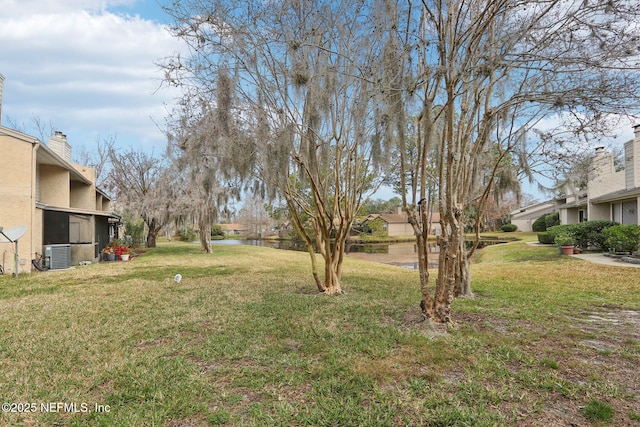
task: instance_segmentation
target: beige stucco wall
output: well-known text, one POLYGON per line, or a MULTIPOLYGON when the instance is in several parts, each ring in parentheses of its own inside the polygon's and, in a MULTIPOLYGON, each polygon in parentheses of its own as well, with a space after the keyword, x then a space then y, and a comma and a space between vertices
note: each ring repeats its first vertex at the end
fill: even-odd
POLYGON ((605 204, 590 204, 588 211, 588 220, 611 220, 611 209, 609 203, 605 204))
POLYGON ((516 225, 518 227, 518 231, 528 232, 532 231, 532 226, 535 221, 543 215, 553 213, 555 210, 555 204, 550 202, 548 203, 541 203, 534 205, 524 207, 516 211, 511 212, 511 223, 516 225))
POLYGON ((95 249, 93 244, 85 244, 81 245, 73 244, 71 246, 71 264, 76 265, 82 261, 86 261, 97 262, 98 258, 94 258, 95 249))
POLYGON ((413 230, 412 226, 408 223, 390 223, 388 225, 387 232, 388 236, 408 236, 413 235, 413 230))
POLYGON ((594 198, 617 191, 624 190, 625 188, 625 170, 609 174, 597 176, 592 180, 588 182, 588 193, 590 198, 594 198))
POLYGON ((68 171, 57 166, 43 165, 39 165, 39 201, 52 206, 70 208, 70 175, 68 171))
POLYGON ((96 202, 95 199, 95 187, 84 183, 75 181, 70 181, 70 207, 80 209, 92 210, 95 209, 96 202))
POLYGON ((580 218, 580 210, 586 210, 586 208, 562 208, 559 212, 559 218, 561 224, 575 224, 579 222, 580 218))
MULTIPOLYGON (((27 141, 0 134, 0 151, 2 155, 3 181, 0 187, 0 225, 6 230, 18 226, 27 226, 27 233, 18 240, 19 259, 25 259, 25 266, 19 266, 19 271, 30 271, 32 255, 33 250, 30 237, 34 232, 34 228, 38 223, 34 221, 35 213, 33 202, 35 195, 35 189, 32 184, 35 168, 35 157, 34 153, 35 147, 27 141)), ((13 254, 15 246, 11 243, 0 243, 0 259, 7 273, 14 273, 14 268, 13 254)))

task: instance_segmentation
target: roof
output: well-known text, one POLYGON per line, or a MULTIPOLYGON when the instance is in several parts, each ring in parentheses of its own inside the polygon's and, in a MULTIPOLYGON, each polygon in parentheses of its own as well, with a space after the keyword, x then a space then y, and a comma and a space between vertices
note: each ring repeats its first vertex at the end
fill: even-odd
POLYGON ((546 200, 548 201, 534 203, 529 205, 517 208, 511 211, 511 216, 519 213, 531 212, 535 212, 555 207, 555 202, 552 200, 546 200))
POLYGON ((591 203, 603 203, 623 200, 629 198, 637 197, 640 196, 640 187, 634 187, 636 188, 622 190, 611 193, 591 199, 591 203))
MULTIPOLYGON (((379 217, 383 219, 386 223, 393 224, 403 223, 408 223, 408 215, 404 212, 399 214, 397 213, 373 214, 368 217, 367 220, 371 220, 379 217)), ((431 223, 440 222, 440 214, 437 212, 431 212, 431 223)))
MULTIPOLYGON (((41 164, 58 166, 69 171, 71 180, 81 182, 88 185, 95 184, 87 178, 72 165, 57 154, 49 147, 37 138, 16 130, 2 126, 0 126, 0 134, 12 137, 37 146, 38 148, 36 155, 37 163, 41 164)), ((96 190, 103 196, 111 200, 110 196, 96 186, 96 190)))
POLYGON ((385 222, 390 223, 407 223, 408 219, 406 214, 381 214, 380 216, 385 222))
POLYGON ((95 184, 79 172, 69 163, 63 159, 46 145, 42 142, 38 142, 38 150, 36 154, 37 162, 40 164, 52 165, 61 167, 69 171, 71 181, 79 181, 89 185, 95 184))

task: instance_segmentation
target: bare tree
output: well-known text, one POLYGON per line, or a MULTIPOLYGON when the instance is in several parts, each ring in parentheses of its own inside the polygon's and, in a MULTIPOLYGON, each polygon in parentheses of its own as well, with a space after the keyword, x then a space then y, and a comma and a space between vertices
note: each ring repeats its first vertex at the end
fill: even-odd
POLYGON ((278 192, 286 200, 296 231, 307 247, 312 262, 312 273, 318 290, 330 294, 342 294, 341 271, 345 243, 364 193, 373 188, 381 175, 376 168, 386 160, 374 122, 373 94, 377 89, 371 70, 381 53, 374 42, 379 36, 365 2, 356 0, 339 2, 321 1, 245 2, 178 0, 167 11, 177 20, 172 32, 187 42, 191 49, 190 58, 171 58, 165 65, 167 81, 176 84, 196 86, 201 93, 213 92, 218 80, 226 75, 234 76, 234 94, 238 99, 236 119, 241 118, 256 145, 259 174, 264 184, 255 189, 273 197, 278 192), (321 273, 315 250, 319 252, 324 261, 324 278, 321 273))
POLYGON ((481 215, 489 201, 508 156, 513 154, 525 169, 530 165, 532 149, 527 143, 540 122, 549 118, 560 119, 563 133, 551 131, 539 132, 540 152, 559 145, 569 132, 575 137, 606 132, 611 115, 627 114, 637 108, 640 91, 640 75, 638 71, 638 51, 640 6, 634 1, 603 2, 594 0, 576 2, 565 0, 486 0, 470 2, 458 0, 424 0, 419 4, 388 1, 389 54, 385 61, 386 109, 393 118, 394 136, 399 144, 404 144, 408 109, 419 99, 416 123, 418 127, 417 158, 401 158, 401 178, 408 169, 416 170, 418 194, 404 191, 403 200, 417 236, 422 294, 421 306, 425 317, 441 324, 451 322, 451 303, 455 295, 470 295, 469 259, 476 246, 467 251, 464 246, 465 209, 473 199, 481 215), (430 288, 427 258, 424 202, 429 176, 427 166, 431 161, 438 165, 439 206, 442 234, 438 240, 440 246, 438 276, 434 288, 430 288), (485 182, 478 187, 479 170, 485 182), (432 148, 438 157, 428 158, 432 148))
POLYGON ((116 135, 109 135, 104 138, 97 137, 96 141, 96 145, 94 149, 90 150, 85 149, 82 146, 78 151, 74 150, 74 161, 79 164, 93 168, 96 174, 96 185, 101 188, 104 188, 106 178, 108 174, 109 157, 109 153, 114 147, 116 139, 116 135))
POLYGON ((147 247, 156 247, 156 237, 164 225, 169 219, 173 199, 166 194, 170 188, 170 176, 161 159, 155 157, 142 151, 136 151, 132 149, 123 153, 119 152, 112 146, 109 151, 109 159, 111 166, 107 181, 108 189, 112 191, 120 208, 127 209, 137 213, 143 220, 147 228, 147 236, 146 243, 147 247))
POLYGON ((264 232, 269 230, 272 222, 268 212, 265 208, 265 201, 257 195, 249 195, 244 200, 243 206, 239 211, 235 221, 248 226, 250 234, 259 238, 264 237, 264 232))
POLYGON ((20 123, 16 120, 10 117, 6 118, 9 127, 21 132, 26 133, 34 132, 41 142, 46 142, 49 136, 54 134, 57 129, 51 121, 47 124, 44 123, 41 117, 35 114, 32 114, 29 125, 24 122, 20 123))

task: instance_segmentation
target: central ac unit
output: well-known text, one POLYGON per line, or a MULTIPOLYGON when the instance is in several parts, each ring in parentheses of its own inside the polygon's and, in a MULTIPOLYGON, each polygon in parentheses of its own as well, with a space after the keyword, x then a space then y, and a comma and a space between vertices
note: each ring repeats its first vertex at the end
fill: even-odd
POLYGON ((51 269, 65 269, 70 267, 71 261, 71 249, 69 244, 63 244, 61 245, 49 245, 45 246, 44 251, 45 258, 47 261, 47 266, 51 269))

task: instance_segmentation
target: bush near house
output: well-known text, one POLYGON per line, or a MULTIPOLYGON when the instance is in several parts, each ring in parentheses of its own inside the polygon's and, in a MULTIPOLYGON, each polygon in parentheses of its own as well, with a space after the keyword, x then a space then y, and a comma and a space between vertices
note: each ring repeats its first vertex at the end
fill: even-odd
POLYGON ((384 220, 381 218, 376 218, 376 219, 369 221, 364 225, 363 229, 363 233, 372 235, 376 237, 384 237, 388 235, 384 228, 384 220))
POLYGON ((505 224, 500 227, 503 232, 513 232, 517 230, 517 225, 513 224, 505 224))
POLYGON ((532 225, 532 231, 537 232, 545 232, 549 228, 553 226, 560 225, 559 213, 552 213, 543 215, 536 219, 532 225))
POLYGON ((538 235, 538 239, 539 243, 546 244, 554 244, 555 242, 554 236, 550 233, 546 232, 539 232, 538 235))
POLYGON ((560 225, 560 220, 558 211, 557 213, 553 213, 545 215, 545 225, 547 229, 553 226, 560 225))
POLYGON ((543 215, 536 219, 532 225, 532 231, 537 232, 545 232, 547 229, 546 225, 545 220, 546 215, 543 215))
POLYGON ((136 222, 130 221, 125 221, 125 234, 131 236, 133 244, 134 243, 140 244, 144 242, 144 221, 140 220, 136 222))
POLYGON ((573 237, 576 246, 583 249, 601 250, 606 247, 605 240, 604 230, 617 224, 611 221, 604 221, 596 220, 576 224, 560 225, 552 226, 546 230, 554 239, 561 234, 568 234, 573 237))
POLYGON ((604 244, 604 248, 618 252, 634 252, 638 250, 640 246, 640 226, 626 224, 628 225, 616 225, 609 227, 602 232, 605 238, 604 244))
POLYGON ((214 237, 224 237, 224 232, 219 224, 213 224, 211 230, 211 236, 214 237))

